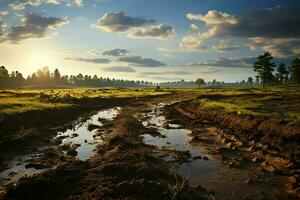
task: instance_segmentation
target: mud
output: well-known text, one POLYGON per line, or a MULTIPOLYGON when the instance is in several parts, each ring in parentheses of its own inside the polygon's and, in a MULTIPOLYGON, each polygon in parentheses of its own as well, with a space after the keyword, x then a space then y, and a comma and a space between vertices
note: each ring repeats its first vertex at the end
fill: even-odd
MULTIPOLYGON (((145 99, 136 100, 127 105, 122 104, 118 114, 113 114, 111 119, 96 115, 90 122, 90 117, 83 117, 84 130, 93 133, 87 136, 81 133, 78 128, 66 128, 52 140, 55 148, 46 149, 42 155, 27 158, 27 169, 41 170, 37 173, 33 173, 2 186, 2 199, 218 199, 222 200, 231 199, 297 199, 299 194, 299 173, 293 153, 297 153, 295 146, 287 152, 272 147, 264 143, 264 139, 253 137, 250 133, 264 134, 259 130, 253 129, 252 121, 248 123, 247 127, 238 129, 233 123, 244 122, 246 116, 239 116, 233 119, 223 113, 219 119, 216 110, 214 115, 207 111, 198 110, 193 102, 191 94, 175 94, 145 99), (84 145, 90 145, 92 141, 98 141, 94 143, 95 152, 81 159, 80 150, 84 145)), ((288 136, 293 139, 298 138, 290 127, 288 136)), ((7 172, 7 176, 15 176, 12 171, 7 172)), ((261 120, 259 124, 265 124, 261 120)))
POLYGON ((229 198, 230 194, 225 194, 231 190, 238 197, 245 196, 252 191, 252 198, 256 199, 260 198, 267 199, 298 199, 299 197, 299 160, 299 143, 297 139, 299 135, 297 127, 286 126, 267 119, 259 119, 248 116, 242 116, 217 110, 208 109, 202 110, 194 99, 167 106, 164 112, 172 123, 178 123, 194 131, 191 141, 192 145, 196 143, 206 146, 208 152, 218 159, 222 160, 222 163, 228 166, 229 170, 225 170, 221 169, 216 175, 211 177, 211 182, 206 184, 207 188, 211 188, 229 198), (277 131, 271 132, 273 129, 269 127, 277 127, 277 131), (178 118, 182 119, 179 122, 178 118))
POLYGON ((97 154, 93 157, 85 161, 71 160, 52 169, 31 177, 24 177, 15 185, 9 185, 4 199, 90 199, 206 199, 209 195, 199 187, 195 188, 190 187, 187 182, 172 170, 170 170, 171 166, 167 164, 164 160, 155 156, 156 148, 143 143, 141 135, 146 132, 146 128, 142 124, 135 116, 140 107, 134 107, 124 108, 115 120, 106 122, 103 127, 110 127, 109 131, 102 134, 104 143, 98 146, 97 154))

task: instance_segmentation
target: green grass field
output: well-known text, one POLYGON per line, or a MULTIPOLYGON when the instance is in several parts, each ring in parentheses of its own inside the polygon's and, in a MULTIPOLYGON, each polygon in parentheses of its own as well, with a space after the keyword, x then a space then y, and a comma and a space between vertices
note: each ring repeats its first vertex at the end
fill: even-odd
POLYGON ((239 87, 217 88, 212 88, 199 92, 199 96, 208 95, 207 98, 200 98, 199 103, 200 107, 209 109, 212 108, 216 108, 224 110, 227 112, 234 112, 238 114, 247 114, 255 116, 275 117, 279 117, 293 124, 300 125, 300 90, 299 86, 279 87, 272 86, 264 88, 258 87, 239 87))
POLYGON ((194 89, 164 89, 157 90, 154 88, 133 88, 127 89, 105 88, 96 89, 86 88, 62 89, 26 89, 0 90, 0 115, 11 115, 36 110, 44 110, 65 108, 82 104, 87 100, 103 98, 115 98, 138 97, 169 94, 174 92, 181 93, 189 93, 195 96, 199 96, 199 104, 201 108, 216 108, 224 110, 227 112, 234 112, 238 114, 248 114, 256 116, 280 116, 295 124, 300 124, 300 90, 298 86, 284 86, 286 87, 270 86, 264 88, 258 86, 254 87, 214 87, 194 89))
POLYGON ((169 94, 172 91, 149 89, 117 89, 111 88, 99 89, 79 88, 77 89, 24 89, 4 90, 0 90, 0 115, 12 115, 17 113, 21 113, 29 111, 36 110, 56 109, 69 107, 84 103, 84 99, 111 98, 141 97, 146 96, 169 94))

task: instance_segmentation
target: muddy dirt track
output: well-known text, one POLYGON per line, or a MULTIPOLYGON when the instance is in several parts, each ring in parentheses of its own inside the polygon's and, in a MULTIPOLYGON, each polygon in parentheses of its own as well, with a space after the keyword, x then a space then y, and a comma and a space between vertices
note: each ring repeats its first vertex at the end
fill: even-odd
MULTIPOLYGON (((92 114, 91 116, 74 124, 72 128, 64 128, 52 137, 51 144, 40 148, 29 158, 17 161, 16 169, 25 168, 25 172, 34 175, 22 178, 18 175, 18 171, 11 170, 2 180, 2 199, 168 199, 290 199, 297 199, 299 185, 299 167, 295 166, 295 158, 291 156, 281 156, 287 152, 277 152, 270 148, 265 147, 263 142, 258 139, 251 139, 244 137, 239 137, 239 130, 225 127, 209 118, 202 119, 200 113, 193 109, 193 95, 174 94, 138 100, 126 105, 116 105, 92 114)), ((296 151, 287 153, 294 155, 296 151)))

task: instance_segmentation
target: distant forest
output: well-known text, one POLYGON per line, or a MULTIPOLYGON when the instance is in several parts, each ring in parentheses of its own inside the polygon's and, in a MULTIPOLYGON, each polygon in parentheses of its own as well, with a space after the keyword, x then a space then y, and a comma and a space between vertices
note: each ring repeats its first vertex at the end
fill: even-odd
POLYGON ((99 77, 96 75, 93 76, 80 74, 68 76, 69 75, 62 75, 57 68, 52 72, 46 67, 40 69, 35 73, 24 78, 20 72, 16 71, 9 73, 7 69, 3 66, 0 67, 0 88, 36 87, 156 87, 160 86, 173 88, 176 87, 180 88, 185 87, 195 87, 204 85, 211 86, 241 85, 256 85, 263 84, 261 85, 274 84, 300 84, 300 59, 298 58, 293 59, 290 67, 286 67, 285 63, 279 63, 277 66, 273 61, 272 63, 273 57, 269 52, 265 52, 265 53, 257 57, 257 61, 253 64, 253 68, 256 73, 255 80, 251 76, 247 80, 243 80, 239 82, 231 83, 220 82, 214 79, 210 82, 205 83, 201 77, 194 81, 184 81, 183 79, 179 81, 169 82, 155 83, 141 80, 141 81, 114 79, 99 77))
POLYGON ((99 77, 95 74, 94 76, 81 74, 68 76, 69 75, 62 75, 57 68, 51 73, 48 67, 44 67, 26 78, 23 77, 22 73, 13 70, 10 74, 4 66, 0 66, 0 88, 7 88, 30 87, 154 87, 158 86, 173 87, 197 87, 194 81, 187 82, 183 80, 174 82, 159 83, 155 83, 141 80, 141 81, 137 80, 137 81, 132 80, 114 79, 99 77))

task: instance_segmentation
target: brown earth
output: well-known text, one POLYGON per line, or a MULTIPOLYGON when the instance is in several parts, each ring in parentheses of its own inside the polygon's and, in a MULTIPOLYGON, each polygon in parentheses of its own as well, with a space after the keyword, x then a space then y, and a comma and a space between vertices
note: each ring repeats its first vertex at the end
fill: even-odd
POLYGON ((197 99, 193 99, 173 104, 165 107, 165 114, 172 123, 177 123, 194 130, 198 128, 213 127, 217 127, 221 131, 208 131, 207 133, 193 134, 195 135, 191 142, 212 143, 217 144, 209 152, 221 156, 221 159, 231 167, 240 168, 245 164, 247 168, 251 162, 258 163, 264 172, 275 173, 279 175, 284 175, 284 177, 290 177, 287 183, 286 188, 289 198, 294 199, 300 198, 300 193, 299 189, 300 185, 300 131, 299 127, 285 125, 273 119, 269 119, 247 115, 239 115, 235 113, 228 113, 220 109, 211 108, 207 109, 201 109, 197 99))
POLYGON ((38 175, 21 179, 18 184, 9 186, 6 194, 2 199, 106 199, 207 199, 208 194, 199 186, 198 188, 192 188, 179 176, 172 170, 168 163, 154 155, 155 147, 144 144, 140 135, 150 131, 145 129, 139 120, 135 116, 140 110, 147 109, 147 104, 138 103, 136 105, 123 109, 117 118, 111 122, 106 122, 105 126, 109 132, 105 140, 105 145, 99 146, 97 153, 93 158, 84 162, 76 160, 71 160, 55 168, 38 175))

